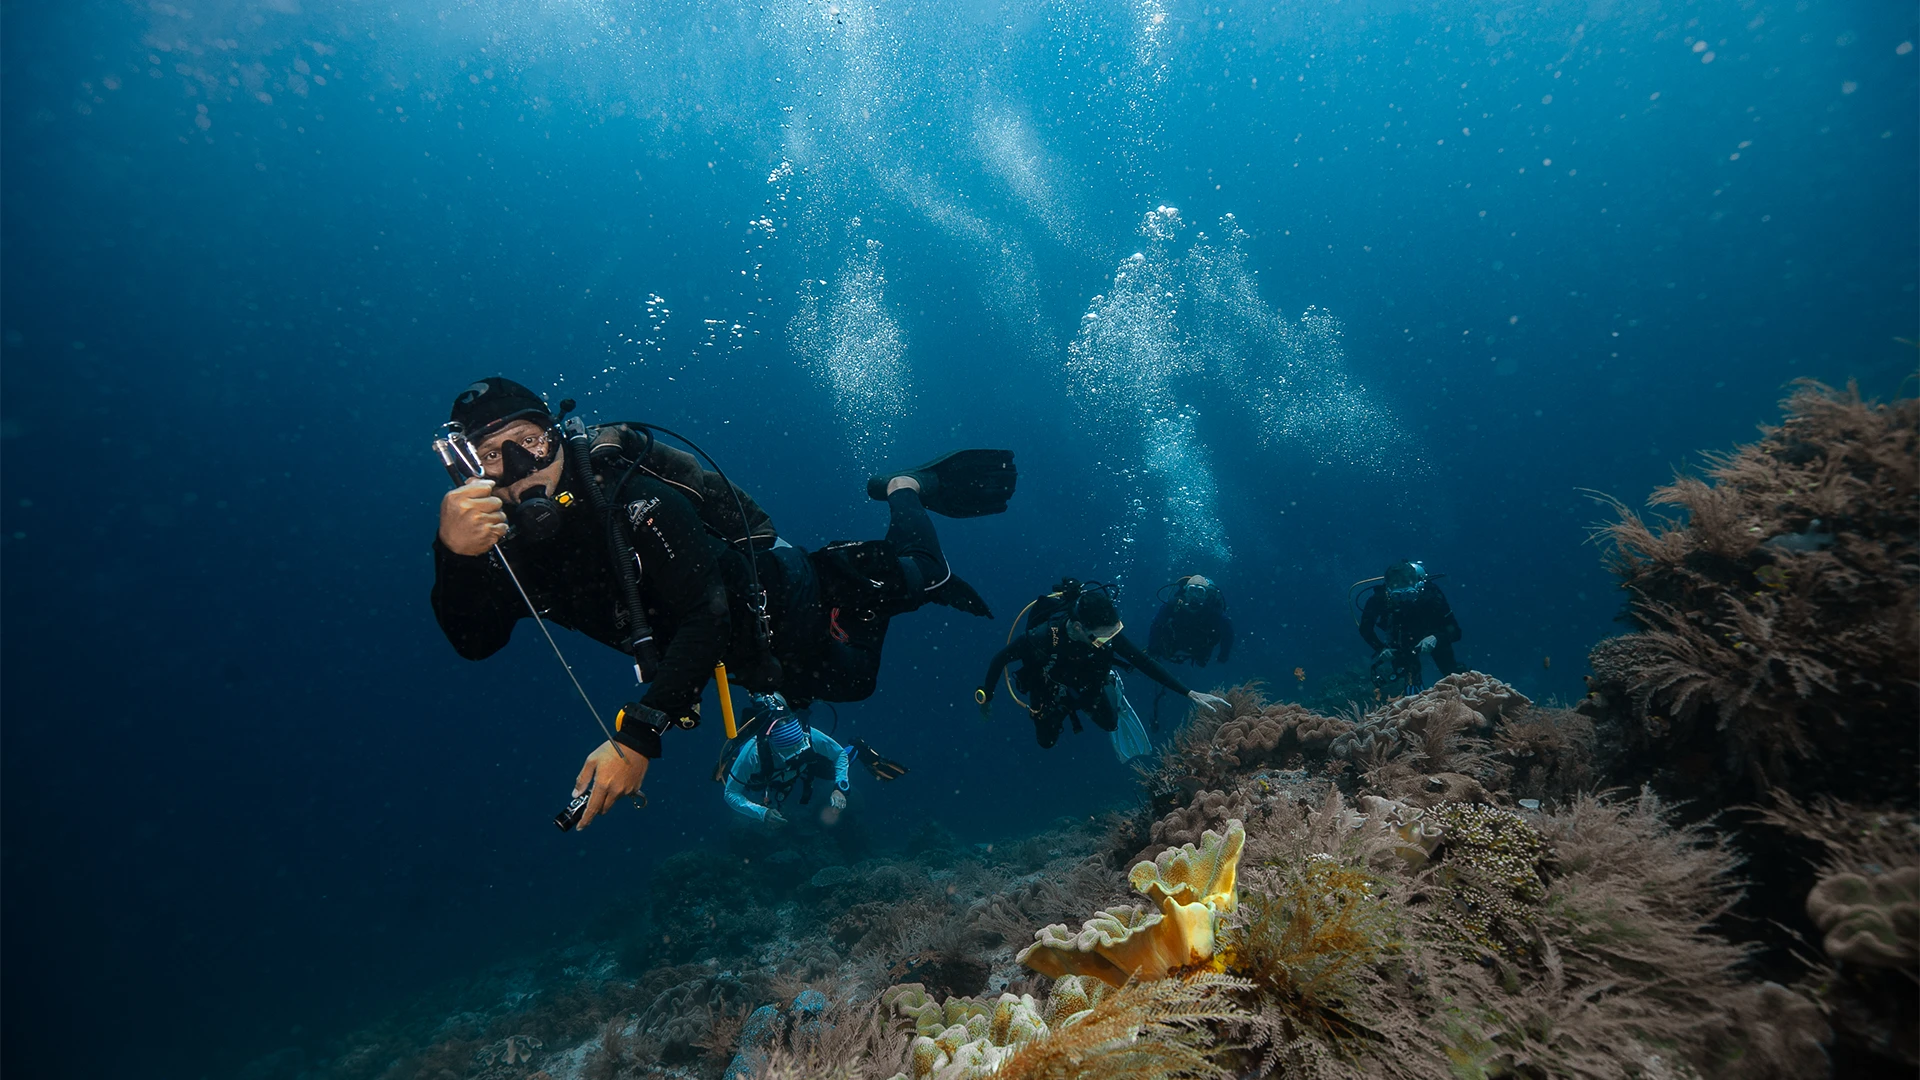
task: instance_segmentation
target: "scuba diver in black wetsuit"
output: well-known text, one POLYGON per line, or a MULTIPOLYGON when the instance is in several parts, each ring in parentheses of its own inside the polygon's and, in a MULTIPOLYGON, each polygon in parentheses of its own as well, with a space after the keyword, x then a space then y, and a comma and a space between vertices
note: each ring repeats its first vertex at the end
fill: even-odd
POLYGON ((1461 638, 1461 629, 1445 597, 1421 562, 1403 561, 1389 566, 1367 599, 1356 622, 1362 639, 1377 652, 1372 663, 1377 687, 1395 694, 1412 693, 1425 685, 1421 672, 1421 656, 1430 654, 1441 677, 1458 671, 1452 644, 1461 638), (1375 628, 1386 633, 1384 640, 1375 628))
POLYGON ((868 493, 889 506, 890 524, 885 540, 835 543, 811 554, 780 539, 767 515, 717 470, 655 442, 650 425, 598 425, 554 416, 540 396, 510 380, 492 377, 472 385, 455 399, 447 438, 435 442, 450 471, 475 476, 443 497, 434 551, 436 575, 431 600, 439 625, 461 656, 478 661, 500 650, 530 610, 632 656, 646 693, 622 710, 608 741, 589 755, 575 782, 577 823, 584 825, 617 798, 637 792, 666 727, 697 725, 701 692, 720 663, 749 691, 785 692, 793 702, 860 700, 872 694, 889 619, 933 602, 990 618, 985 602, 947 566, 928 511, 959 517, 1002 512, 1017 479, 1009 451, 963 450, 916 468, 873 478, 868 493))
POLYGON ((1203 668, 1218 650, 1217 660, 1224 663, 1229 659, 1234 643, 1233 623, 1225 616, 1226 606, 1224 595, 1217 584, 1202 575, 1195 574, 1175 580, 1159 590, 1163 603, 1150 628, 1147 652, 1151 657, 1171 663, 1190 663, 1203 668))
MULTIPOLYGON (((1219 662, 1228 661, 1234 642, 1233 622, 1225 616, 1226 605, 1224 595, 1216 583, 1201 575, 1195 574, 1180 578, 1162 587, 1158 595, 1163 602, 1150 628, 1147 655, 1169 664, 1190 663, 1205 668, 1217 648, 1219 662)), ((1151 721, 1153 730, 1159 729, 1159 713, 1164 691, 1155 693, 1151 721)))
POLYGON ((1028 628, 993 657, 981 687, 974 694, 984 719, 990 717, 992 697, 1006 667, 1017 660, 1021 666, 1011 681, 1029 698, 1023 702, 1034 720, 1037 741, 1043 749, 1055 745, 1065 722, 1071 718, 1075 732, 1081 731, 1080 712, 1110 734, 1115 754, 1124 764, 1151 752, 1151 743, 1123 689, 1115 663, 1130 665, 1164 686, 1212 710, 1229 706, 1224 699, 1184 687, 1167 670, 1122 635, 1123 624, 1107 586, 1087 586, 1068 578, 1052 593, 1030 604, 1028 628))

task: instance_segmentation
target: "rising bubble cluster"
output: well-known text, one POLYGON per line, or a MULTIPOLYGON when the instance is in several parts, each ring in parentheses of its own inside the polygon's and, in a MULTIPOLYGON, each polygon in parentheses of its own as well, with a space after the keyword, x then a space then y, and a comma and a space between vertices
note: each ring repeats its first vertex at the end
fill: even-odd
POLYGON ((864 251, 849 259, 834 284, 807 288, 788 333, 816 377, 829 389, 843 430, 860 461, 877 466, 893 440, 895 423, 911 402, 910 379, 901 327, 886 305, 887 280, 879 260, 879 243, 868 240, 864 251))
POLYGON ((1230 557, 1227 530, 1219 514, 1213 455, 1199 428, 1201 400, 1228 400, 1239 414, 1233 426, 1247 429, 1261 450, 1301 456, 1318 463, 1375 471, 1406 441, 1400 426, 1349 376, 1338 322, 1330 313, 1312 307, 1299 320, 1287 319, 1261 299, 1241 246, 1246 235, 1228 214, 1214 238, 1199 232, 1183 254, 1178 248, 1185 226, 1177 209, 1162 205, 1146 215, 1138 231, 1145 245, 1119 262, 1107 293, 1092 297, 1068 352, 1067 370, 1071 391, 1110 449, 1107 464, 1127 492, 1123 519, 1108 535, 1114 552, 1129 562, 1148 531, 1159 533, 1170 565, 1219 565, 1230 557))

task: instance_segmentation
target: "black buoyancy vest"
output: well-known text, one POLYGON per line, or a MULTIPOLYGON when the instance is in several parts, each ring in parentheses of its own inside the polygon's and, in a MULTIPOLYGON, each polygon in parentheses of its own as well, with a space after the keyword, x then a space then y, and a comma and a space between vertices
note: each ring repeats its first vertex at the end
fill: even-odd
POLYGON ((730 544, 740 544, 747 532, 740 520, 743 507, 751 526, 751 535, 758 541, 770 541, 778 534, 772 519, 745 490, 722 479, 719 474, 705 468, 693 454, 661 444, 629 423, 608 423, 589 428, 594 440, 596 470, 605 484, 615 482, 630 469, 650 475, 685 495, 709 533, 730 544), (618 451, 609 457, 600 452, 609 446, 618 446, 618 451))

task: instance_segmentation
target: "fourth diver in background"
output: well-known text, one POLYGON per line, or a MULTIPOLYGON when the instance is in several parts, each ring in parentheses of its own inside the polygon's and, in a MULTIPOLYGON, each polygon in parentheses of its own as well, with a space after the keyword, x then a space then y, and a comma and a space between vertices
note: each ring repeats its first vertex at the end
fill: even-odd
POLYGON ((1461 629, 1445 596, 1420 562, 1402 561, 1387 568, 1380 582, 1369 595, 1359 617, 1359 634, 1375 654, 1373 666, 1376 685, 1394 694, 1413 693, 1425 684, 1421 669, 1421 657, 1430 655, 1441 677, 1458 671, 1452 644, 1461 638, 1461 629))

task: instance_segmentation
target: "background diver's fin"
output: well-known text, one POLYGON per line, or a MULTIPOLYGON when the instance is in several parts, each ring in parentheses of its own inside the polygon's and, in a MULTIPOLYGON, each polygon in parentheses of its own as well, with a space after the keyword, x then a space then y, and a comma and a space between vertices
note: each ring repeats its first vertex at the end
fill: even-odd
POLYGON ((904 775, 909 771, 906 766, 882 757, 862 740, 855 740, 854 744, 859 760, 865 763, 877 780, 890 781, 904 775))
POLYGON ((987 604, 974 588, 956 575, 950 575, 946 582, 930 593, 932 601, 965 613, 992 619, 993 615, 987 604))
POLYGON ((896 475, 911 475, 919 482, 921 502, 928 511, 955 518, 984 516, 1004 512, 1017 484, 1017 474, 1012 451, 991 449, 965 449, 952 452, 914 469, 873 476, 868 482, 868 493, 874 500, 885 501, 887 483, 896 475))

